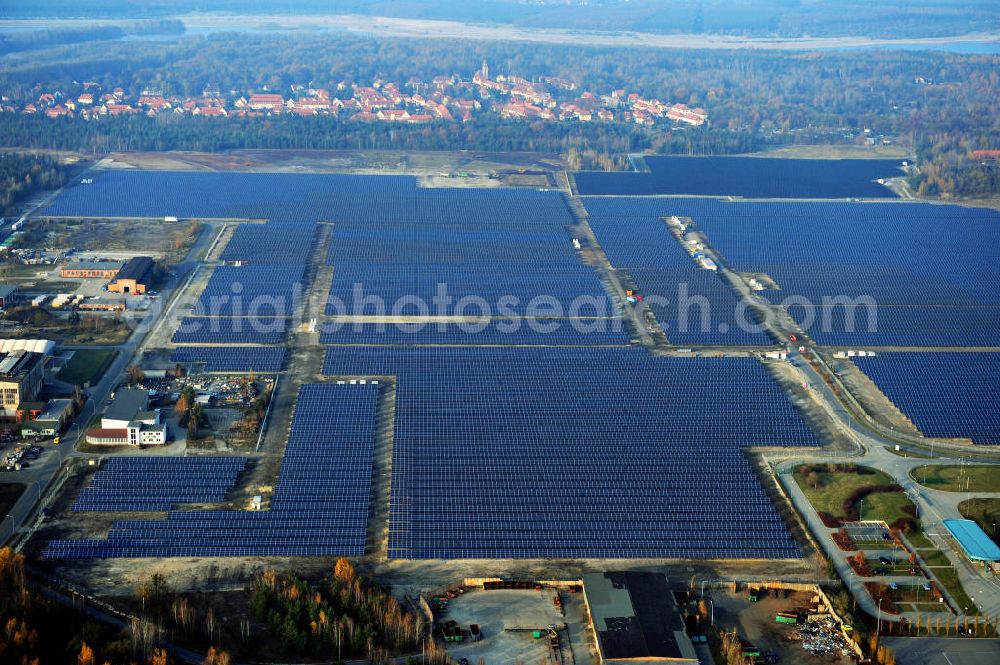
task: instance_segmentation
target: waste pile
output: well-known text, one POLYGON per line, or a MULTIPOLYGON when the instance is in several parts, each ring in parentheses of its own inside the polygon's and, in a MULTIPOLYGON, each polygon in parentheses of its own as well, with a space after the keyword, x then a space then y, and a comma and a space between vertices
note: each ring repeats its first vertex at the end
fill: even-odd
POLYGON ((798 627, 795 632, 794 639, 801 639, 803 648, 813 655, 822 655, 840 652, 844 656, 850 656, 854 653, 840 629, 836 621, 828 617, 817 621, 808 621, 798 627))

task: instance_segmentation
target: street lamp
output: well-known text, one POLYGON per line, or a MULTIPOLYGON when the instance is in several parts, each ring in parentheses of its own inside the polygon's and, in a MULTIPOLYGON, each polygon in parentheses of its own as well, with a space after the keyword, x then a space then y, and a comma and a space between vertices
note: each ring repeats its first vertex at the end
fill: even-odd
POLYGON ((876 646, 879 641, 881 621, 881 605, 884 597, 879 597, 878 608, 876 638, 876 646))
POLYGON ((863 521, 863 506, 864 500, 862 497, 859 502, 859 521, 863 521))

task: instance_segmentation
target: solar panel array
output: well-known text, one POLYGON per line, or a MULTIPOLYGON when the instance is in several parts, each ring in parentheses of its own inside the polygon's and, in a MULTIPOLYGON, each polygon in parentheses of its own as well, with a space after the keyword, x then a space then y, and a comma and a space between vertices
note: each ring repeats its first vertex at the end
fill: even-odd
POLYGON ((760 324, 760 317, 751 309, 746 307, 739 296, 720 274, 700 268, 670 232, 664 220, 657 216, 630 216, 629 199, 621 199, 623 206, 619 210, 606 199, 587 199, 589 222, 601 246, 613 266, 631 276, 670 341, 674 344, 744 346, 764 346, 773 344, 773 340, 760 324), (592 201, 600 201, 601 205, 590 209, 592 201))
MULTIPOLYGON (((197 315, 225 316, 289 316, 302 296, 302 282, 305 266, 304 262, 293 264, 256 264, 240 266, 220 266, 215 269, 193 311, 197 315)), ((273 242, 279 242, 277 237, 273 242)))
POLYGON ((1000 346, 1000 273, 995 268, 995 256, 1000 246, 1000 214, 991 210, 953 206, 911 203, 771 202, 730 202, 706 199, 657 198, 587 198, 585 203, 602 245, 608 243, 613 262, 617 243, 627 242, 634 229, 662 225, 662 216, 690 217, 732 269, 743 272, 767 273, 781 288, 761 294, 773 302, 782 303, 792 298, 809 304, 788 309, 818 343, 842 346, 1000 346), (854 300, 867 295, 853 310, 855 326, 850 326, 851 312, 825 299, 843 297, 854 300), (876 305, 874 330, 867 326, 871 302, 876 305))
POLYGON ((901 176, 900 161, 894 160, 844 159, 840 160, 730 157, 711 157, 652 156, 643 158, 651 172, 637 173, 580 172, 573 175, 581 195, 652 195, 739 196, 749 198, 891 198, 895 196, 890 189, 878 184, 876 180, 901 176))
POLYGON ((881 354, 875 357, 859 357, 853 360, 925 436, 945 438, 968 438, 977 444, 1000 444, 1000 353, 960 352, 956 353, 901 352, 881 354))
POLYGON ((174 363, 204 365, 204 371, 208 372, 229 373, 254 372, 273 373, 281 371, 287 349, 280 347, 179 347, 171 351, 170 361, 174 363))
POLYGON ((314 223, 278 224, 240 224, 221 255, 224 260, 237 261, 243 265, 224 265, 215 268, 192 312, 195 316, 184 318, 171 339, 175 344, 280 344, 286 340, 289 322, 285 317, 292 315, 303 297, 303 281, 307 263, 314 248, 314 242, 319 226, 314 223))
POLYGON ((242 224, 238 226, 220 256, 221 261, 240 261, 255 264, 266 264, 294 265, 306 263, 312 253, 319 225, 312 223, 286 224, 278 225, 273 224, 242 224))
POLYGON ((286 339, 289 325, 289 319, 272 317, 265 318, 221 317, 184 317, 171 339, 176 344, 280 344, 286 339))
POLYGON ((329 323, 321 329, 320 342, 327 345, 373 345, 396 346, 456 345, 509 346, 625 346, 630 342, 622 319, 569 320, 561 319, 515 319, 495 319, 487 322, 461 324, 453 323, 399 324, 329 323))
POLYGON ((418 301, 431 308, 443 284, 452 304, 448 313, 481 315, 480 301, 496 313, 506 295, 510 314, 525 314, 532 299, 546 295, 565 310, 578 296, 606 297, 596 273, 579 261, 565 227, 574 222, 561 193, 519 189, 419 189, 408 197, 390 197, 359 217, 341 216, 335 223, 327 262, 335 268, 327 314, 374 313, 372 304, 363 308, 357 304, 361 295, 375 296, 383 302, 388 313, 395 304, 406 314, 420 313, 418 301))
MULTIPOLYGON (((106 539, 58 540, 50 542, 42 554, 46 558, 213 556, 362 556, 365 548, 379 385, 306 384, 300 388, 286 450, 269 510, 260 511, 210 510, 186 512, 169 511, 166 520, 116 520, 106 539)), ((135 484, 140 485, 144 475, 135 473, 135 484)))
POLYGON ((71 507, 74 512, 156 512, 169 510, 178 504, 218 503, 223 501, 227 490, 233 486, 239 474, 245 469, 246 457, 118 457, 107 459, 71 507))
POLYGON ((656 358, 643 350, 604 348, 419 348, 330 347, 323 370, 334 376, 397 377, 389 542, 390 558, 623 557, 795 557, 800 553, 755 477, 740 448, 752 445, 816 445, 816 438, 762 364, 750 358, 656 358))
POLYGON ((108 170, 87 175, 94 182, 87 184, 78 181, 65 188, 53 202, 39 214, 51 216, 124 217, 161 218, 168 215, 181 218, 268 219, 279 222, 296 222, 334 219, 346 210, 362 211, 377 208, 382 197, 411 192, 416 189, 416 179, 409 176, 385 176, 326 174, 306 174, 108 170))

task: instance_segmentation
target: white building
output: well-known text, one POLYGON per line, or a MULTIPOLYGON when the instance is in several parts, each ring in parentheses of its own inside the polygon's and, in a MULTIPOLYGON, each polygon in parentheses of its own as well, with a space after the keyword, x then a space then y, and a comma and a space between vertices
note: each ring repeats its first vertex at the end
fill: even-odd
POLYGON ((161 418, 159 410, 150 410, 148 392, 144 390, 130 389, 122 389, 117 395, 102 417, 101 428, 88 431, 87 442, 93 445, 125 445, 140 446, 165 444, 167 439, 167 429, 161 418))

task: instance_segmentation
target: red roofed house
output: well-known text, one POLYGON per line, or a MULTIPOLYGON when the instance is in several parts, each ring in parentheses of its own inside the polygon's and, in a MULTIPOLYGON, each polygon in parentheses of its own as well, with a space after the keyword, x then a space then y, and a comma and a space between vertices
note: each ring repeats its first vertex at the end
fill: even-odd
POLYGON ((56 106, 45 110, 46 116, 50 118, 63 117, 72 115, 70 111, 60 104, 56 106))
POLYGON ((165 108, 170 108, 170 103, 161 96, 141 96, 138 101, 138 105, 146 107, 153 110, 161 110, 165 108))
POLYGON ((88 105, 93 104, 94 100, 94 96, 89 93, 83 93, 78 97, 77 102, 82 105, 88 105))
POLYGON ((704 123, 707 119, 707 112, 702 108, 690 109, 685 104, 675 104, 666 114, 669 119, 694 126, 698 126, 704 123))
POLYGON ((311 113, 320 112, 327 112, 331 109, 329 99, 324 97, 302 97, 289 103, 289 107, 298 112, 307 112, 311 113))
POLYGON ((226 109, 218 106, 207 106, 203 107, 195 107, 192 111, 192 115, 196 115, 208 117, 225 117, 228 115, 226 109))
POLYGON ((406 110, 394 109, 385 109, 383 110, 379 110, 376 116, 379 120, 398 121, 410 120, 410 115, 406 110))
POLYGON ((1000 150, 973 150, 971 154, 972 159, 979 161, 1000 160, 1000 150))
POLYGON ((280 112, 285 103, 283 98, 278 94, 255 94, 250 97, 248 104, 249 108, 255 110, 269 110, 273 112, 280 112))
POLYGON ((104 107, 110 115, 115 116, 136 113, 136 109, 127 104, 114 104, 108 103, 104 107))

